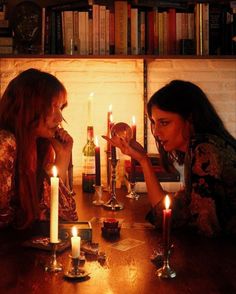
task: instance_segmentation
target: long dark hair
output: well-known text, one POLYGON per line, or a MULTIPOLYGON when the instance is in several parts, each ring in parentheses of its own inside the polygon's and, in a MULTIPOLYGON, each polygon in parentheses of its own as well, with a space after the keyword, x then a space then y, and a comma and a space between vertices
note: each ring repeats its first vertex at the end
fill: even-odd
MULTIPOLYGON (((236 148, 236 141, 230 133, 226 129, 223 122, 204 92, 196 85, 187 81, 177 80, 173 80, 152 95, 147 105, 147 111, 150 118, 152 114, 152 107, 155 106, 162 110, 179 114, 183 119, 191 121, 195 134, 213 134, 222 138, 235 148, 236 148)), ((184 154, 178 151, 171 153, 166 152, 156 138, 157 145, 163 166, 168 170, 168 167, 172 165, 174 158, 180 163, 183 163, 184 154)))
POLYGON ((16 137, 17 151, 16 171, 15 182, 15 196, 16 194, 15 204, 19 208, 16 222, 20 228, 25 228, 34 220, 38 218, 39 198, 39 188, 37 182, 38 175, 36 175, 38 168, 36 165, 41 166, 44 159, 42 156, 37 158, 37 151, 44 150, 46 155, 46 150, 50 150, 50 145, 48 140, 39 140, 35 142, 34 130, 38 125, 41 116, 45 119, 51 108, 53 98, 57 97, 60 95, 66 95, 66 90, 60 81, 54 76, 48 73, 35 69, 29 69, 22 72, 9 83, 0 101, 0 128, 11 132, 16 137), (39 146, 43 144, 45 146, 39 146))

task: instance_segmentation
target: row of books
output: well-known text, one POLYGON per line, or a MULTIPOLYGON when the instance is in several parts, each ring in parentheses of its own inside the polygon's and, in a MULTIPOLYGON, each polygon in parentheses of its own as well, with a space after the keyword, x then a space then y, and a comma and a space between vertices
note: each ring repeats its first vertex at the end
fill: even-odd
POLYGON ((0 54, 12 54, 13 52, 13 42, 12 31, 10 27, 9 20, 7 19, 6 8, 6 2, 2 0, 1 2, 0 0, 0 54))
POLYGON ((184 11, 174 8, 165 9, 156 7, 152 8, 147 8, 133 7, 126 1, 114 1, 114 7, 107 7, 104 5, 94 4, 86 8, 82 8, 79 10, 66 10, 62 11, 59 6, 46 10, 45 23, 42 28, 45 28, 45 41, 44 52, 47 54, 69 54, 92 55, 104 55, 115 54, 122 55, 155 54, 159 55, 186 54, 208 55, 221 54, 236 54, 236 47, 233 37, 235 33, 235 23, 236 19, 235 8, 223 7, 219 4, 205 3, 198 3, 189 7, 184 11))

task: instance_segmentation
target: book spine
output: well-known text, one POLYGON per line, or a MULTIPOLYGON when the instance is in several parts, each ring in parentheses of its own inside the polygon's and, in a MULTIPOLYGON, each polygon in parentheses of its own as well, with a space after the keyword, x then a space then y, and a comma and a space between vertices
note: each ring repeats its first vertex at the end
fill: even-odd
POLYGON ((202 43, 203 43, 202 46, 203 47, 202 50, 203 50, 202 54, 205 55, 209 55, 209 3, 202 3, 202 40, 203 38, 202 43))
POLYGON ((108 9, 106 9, 105 16, 105 55, 109 55, 110 53, 110 38, 109 40, 110 36, 110 10, 108 9))
POLYGON ((56 13, 56 53, 59 54, 63 54, 63 44, 62 27, 62 23, 61 14, 58 10, 56 13))
POLYGON ((221 9, 219 5, 211 4, 210 3, 209 10, 209 54, 212 55, 219 55, 220 53, 220 46, 221 26, 221 9))
POLYGON ((99 5, 97 4, 95 4, 91 7, 93 7, 93 55, 99 55, 100 52, 99 51, 100 44, 99 43, 100 36, 99 35, 99 5))
POLYGON ((167 19, 168 17, 168 34, 167 53, 171 55, 176 54, 176 10, 174 9, 169 9, 167 19))
POLYGON ((127 55, 127 15, 128 11, 127 2, 125 1, 115 1, 115 54, 122 55, 127 55))
POLYGON ((152 55, 154 52, 154 11, 152 10, 148 11, 147 12, 147 28, 146 32, 147 38, 147 54, 148 54, 152 55))
POLYGON ((131 54, 134 55, 138 55, 138 9, 136 8, 131 8, 131 54))
POLYGON ((73 11, 63 11, 64 32, 64 41, 65 51, 64 53, 69 55, 73 54, 74 40, 74 26, 73 15, 73 11))
POLYGON ((42 22, 41 29, 41 54, 44 54, 45 52, 45 24, 46 20, 45 19, 46 9, 44 6, 42 9, 42 19, 41 24, 42 22))
POLYGON ((158 8, 155 8, 154 11, 154 42, 153 40, 154 44, 154 54, 158 54, 159 53, 158 50, 159 37, 158 32, 158 8))
POLYGON ((99 14, 100 12, 99 22, 100 40, 100 55, 105 55, 106 45, 106 7, 104 5, 100 5, 100 9, 99 14))

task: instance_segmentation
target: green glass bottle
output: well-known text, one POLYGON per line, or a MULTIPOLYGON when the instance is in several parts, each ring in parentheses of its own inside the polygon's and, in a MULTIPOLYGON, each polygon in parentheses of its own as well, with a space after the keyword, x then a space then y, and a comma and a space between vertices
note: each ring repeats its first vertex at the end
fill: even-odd
POLYGON ((82 175, 82 188, 83 192, 91 193, 94 192, 95 176, 95 150, 94 135, 93 126, 88 126, 87 129, 87 142, 83 149, 82 153, 83 153, 82 175))

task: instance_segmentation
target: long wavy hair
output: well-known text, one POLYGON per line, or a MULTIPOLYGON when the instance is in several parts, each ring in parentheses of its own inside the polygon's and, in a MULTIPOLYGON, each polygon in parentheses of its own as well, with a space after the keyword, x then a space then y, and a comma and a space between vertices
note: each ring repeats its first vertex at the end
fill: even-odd
MULTIPOLYGON (((213 134, 222 138, 235 148, 236 148, 236 141, 232 135, 227 130, 224 125, 224 124, 206 95, 198 86, 190 82, 181 80, 173 80, 153 94, 147 105, 147 111, 150 118, 152 114, 152 107, 155 106, 164 111, 175 113, 179 115, 185 120, 189 120, 192 124, 194 133, 199 134, 213 134)), ((175 160, 179 163, 183 165, 184 157, 184 153, 180 152, 181 151, 166 152, 161 144, 159 143, 158 138, 155 138, 158 150, 160 154, 161 161, 166 170, 170 170, 175 160)))
POLYGON ((35 69, 29 69, 22 72, 9 83, 0 101, 0 128, 13 133, 16 139, 17 151, 17 155, 15 171, 15 193, 14 206, 16 206, 16 218, 15 222, 17 227, 22 228, 29 227, 31 223, 39 218, 39 209, 40 193, 42 189, 43 167, 44 162, 52 153, 52 148, 48 139, 40 138, 35 142, 35 130, 39 123, 40 118, 46 119, 46 117, 51 108, 53 99, 62 95, 66 95, 66 90, 60 81, 54 76, 48 73, 35 69))

